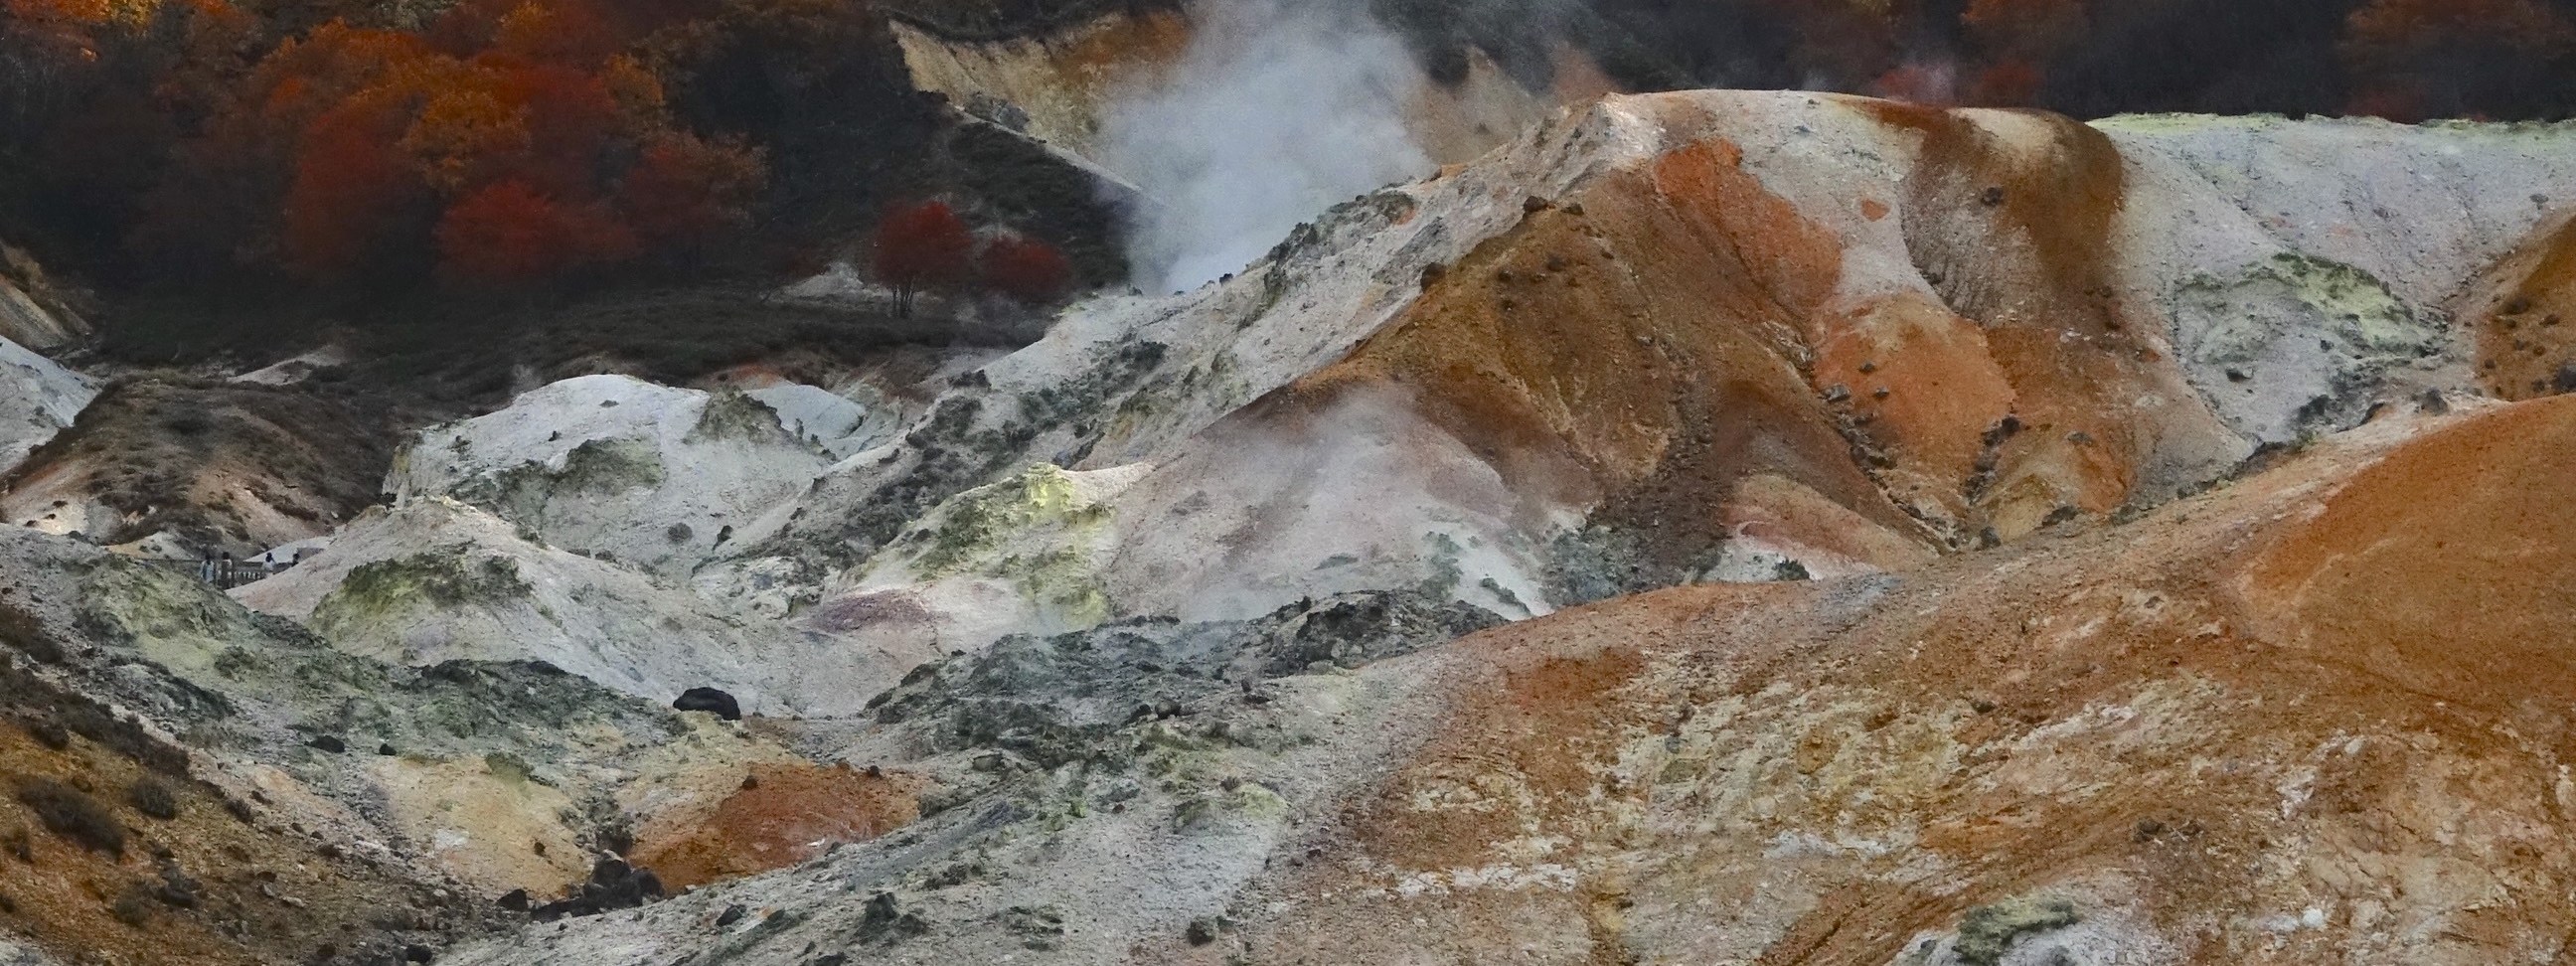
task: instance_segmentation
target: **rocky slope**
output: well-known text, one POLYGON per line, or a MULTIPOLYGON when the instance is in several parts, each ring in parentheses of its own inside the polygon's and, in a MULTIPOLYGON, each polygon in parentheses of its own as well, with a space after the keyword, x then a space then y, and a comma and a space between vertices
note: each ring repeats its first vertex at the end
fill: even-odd
POLYGON ((700 587, 731 595, 746 573, 804 575, 825 601, 808 614, 919 614, 970 646, 1010 627, 1049 632, 1123 614, 1239 619, 1309 595, 1423 585, 1513 616, 1691 579, 1830 576, 1901 569, 1960 548, 2018 539, 2056 521, 2124 518, 2222 478, 2252 455, 2354 424, 2375 402, 2480 386, 2472 328, 2453 324, 2458 294, 2531 248, 2576 173, 2565 128, 2405 128, 2370 122, 2131 118, 2088 127, 2036 114, 1937 111, 1819 95, 1709 92, 1609 99, 1463 169, 1339 206, 1237 277, 1173 299, 1103 299, 1074 308, 1044 341, 960 379, 895 449, 840 466, 698 575, 700 587), (1020 470, 1046 461, 1068 469, 1040 481, 1020 470))
MULTIPOLYGON (((2087 127, 2040 114, 1934 110, 1810 94, 1701 92, 1606 99, 1462 169, 1338 206, 1238 277, 1169 299, 1103 297, 1073 308, 1039 344, 958 374, 918 409, 842 401, 830 442, 756 398, 588 376, 525 395, 510 409, 423 435, 398 462, 396 499, 450 496, 491 515, 465 543, 567 578, 580 596, 711 641, 767 640, 844 655, 783 707, 847 710, 914 662, 1016 633, 1060 633, 1132 616, 1243 620, 1304 598, 1378 589, 1420 591, 1512 617, 1675 583, 1888 573, 2062 523, 2124 519, 2230 475, 2249 458, 2354 424, 2375 405, 2433 389, 2468 391, 2555 361, 2542 344, 2500 376, 2457 313, 2516 308, 2544 333, 2559 226, 2548 200, 2576 179, 2569 129, 2134 117, 2087 127)), ((366 654, 538 656, 659 699, 697 682, 788 695, 752 661, 636 666, 594 629, 623 623, 566 603, 502 621, 450 603, 329 623, 366 654)), ((273 613, 310 616, 359 568, 396 561, 469 514, 420 510, 354 528, 411 526, 245 598, 273 613)))
POLYGON ((643 910, 475 945, 459 962, 585 964, 688 957, 738 963, 997 961, 1022 954, 1075 962, 1295 962, 1417 961, 1878 963, 2545 962, 2565 946, 2568 809, 2561 715, 2575 511, 2576 398, 2524 403, 2405 406, 2248 476, 2111 529, 2061 525, 2009 548, 1964 554, 1896 576, 1677 589, 1589 607, 1405 653, 1457 627, 1397 604, 1325 602, 1218 629, 1127 624, 1050 640, 1016 639, 920 676, 884 701, 874 723, 813 732, 858 762, 954 771, 953 787, 982 792, 879 841, 643 910), (1281 643, 1327 619, 1338 640, 1399 642, 1303 666, 1281 643))
POLYGON ((493 901, 516 889, 549 900, 591 874, 593 854, 692 834, 702 813, 734 793, 754 768, 813 767, 782 747, 731 724, 624 697, 544 664, 449 661, 415 671, 345 654, 294 625, 249 613, 198 582, 194 573, 131 560, 23 528, 0 534, 12 566, 0 588, 0 626, 7 632, 0 748, 12 788, 0 807, 0 833, 9 843, 0 914, 39 945, 99 962, 374 961, 500 927, 513 913, 493 901))
MULTIPOLYGON (((1700 92, 1603 99, 1438 175, 1336 205, 1235 276, 1170 298, 1104 295, 1069 308, 1035 346, 928 368, 894 389, 743 379, 710 391, 593 375, 533 389, 498 411, 414 434, 370 509, 297 568, 231 593, 26 526, 5 535, 0 640, 25 681, 0 756, 101 801, 152 769, 243 825, 187 831, 255 858, 83 848, 52 791, 0 801, 0 833, 24 825, 51 901, 0 910, 35 946, 145 960, 160 922, 208 961, 381 960, 419 942, 444 961, 494 964, 1465 961, 2051 964, 2550 961, 2568 942, 2563 650, 2576 640, 2576 400, 2570 390, 2576 128, 2134 116, 2097 123, 1796 93, 1700 92), (166 866, 231 891, 193 907, 151 898, 166 866), (646 896, 633 862, 674 895, 626 914, 588 914, 646 896), (133 925, 117 909, 131 883, 160 908, 133 925)), ((161 830, 109 801, 110 822, 160 844, 161 830)))
POLYGON ((148 555, 192 559, 220 552, 246 559, 279 545, 325 536, 376 500, 390 456, 394 431, 385 404, 344 383, 308 387, 150 372, 111 381, 45 446, 34 449, 0 489, 0 513, 14 524, 114 545, 148 555))

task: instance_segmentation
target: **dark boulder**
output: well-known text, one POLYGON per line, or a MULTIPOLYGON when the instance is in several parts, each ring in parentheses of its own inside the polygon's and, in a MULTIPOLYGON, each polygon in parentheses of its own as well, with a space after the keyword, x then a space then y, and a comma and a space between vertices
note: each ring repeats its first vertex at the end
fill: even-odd
POLYGON ((614 910, 634 908, 665 897, 665 887, 656 874, 648 870, 634 868, 621 859, 606 855, 596 863, 589 881, 565 899, 539 906, 531 914, 540 921, 591 915, 614 910))
POLYGON ((725 720, 740 720, 741 716, 739 705, 735 698, 724 691, 707 687, 697 687, 686 690, 672 703, 675 709, 683 712, 696 711, 712 713, 725 720))

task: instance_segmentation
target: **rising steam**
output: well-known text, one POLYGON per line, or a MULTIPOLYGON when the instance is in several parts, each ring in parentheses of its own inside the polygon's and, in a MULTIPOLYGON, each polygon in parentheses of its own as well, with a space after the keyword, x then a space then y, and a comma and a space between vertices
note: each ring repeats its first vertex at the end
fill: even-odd
POLYGON ((1115 101, 1104 116, 1102 160, 1142 188, 1146 198, 1130 212, 1128 252, 1137 282, 1153 292, 1187 288, 1239 269, 1267 251, 1295 225, 1342 199, 1429 172, 1430 160, 1407 132, 1402 113, 1425 81, 1403 44, 1348 0, 1243 0, 1202 4, 1195 14, 1199 29, 1179 64, 1157 83, 1115 101))

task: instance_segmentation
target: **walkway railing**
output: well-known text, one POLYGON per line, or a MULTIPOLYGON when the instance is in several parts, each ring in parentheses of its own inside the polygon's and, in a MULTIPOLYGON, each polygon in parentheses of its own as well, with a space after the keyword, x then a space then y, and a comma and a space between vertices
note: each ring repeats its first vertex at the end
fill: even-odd
POLYGON ((227 590, 257 581, 292 568, 294 564, 290 562, 267 564, 254 560, 221 560, 197 561, 156 559, 143 561, 150 564, 191 574, 220 590, 227 590))

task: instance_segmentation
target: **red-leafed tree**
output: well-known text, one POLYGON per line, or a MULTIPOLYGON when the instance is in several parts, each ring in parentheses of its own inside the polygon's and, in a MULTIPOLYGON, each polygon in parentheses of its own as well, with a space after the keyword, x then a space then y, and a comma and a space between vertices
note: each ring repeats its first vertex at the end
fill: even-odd
POLYGON ((288 267, 309 277, 338 278, 385 256, 388 245, 398 244, 402 226, 416 220, 412 214, 431 198, 408 157, 395 147, 403 122, 387 98, 353 99, 316 120, 304 137, 284 203, 281 239, 288 267))
POLYGON ((620 261, 633 256, 638 248, 632 233, 598 205, 558 202, 524 182, 513 180, 488 186, 452 205, 436 227, 436 238, 442 270, 455 280, 468 283, 509 285, 559 276, 578 269, 620 261))
POLYGON ((2038 103, 2045 80, 2042 70, 2025 60, 2008 59, 1990 65, 1979 72, 1971 89, 1971 100, 1978 105, 2003 107, 2026 106, 2038 103))
POLYGON ((2374 0, 2349 16, 2340 51, 2362 85, 2352 98, 2355 105, 2378 113, 2474 114, 2492 104, 2508 102, 2552 78, 2559 59, 2576 50, 2576 25, 2541 0, 2374 0))
POLYGON ((2041 59, 2081 36, 2087 23, 2083 0, 1971 0, 1960 20, 1987 50, 2004 58, 2041 59))
POLYGON ((990 240, 983 250, 980 261, 982 280, 990 288, 1024 304, 1039 305, 1051 302, 1063 295, 1071 281, 1072 269, 1066 257, 1054 246, 1018 235, 1005 233, 990 240))
POLYGON ((970 228, 945 201, 930 200, 898 208, 881 220, 874 237, 873 262, 878 279, 896 289, 898 313, 909 317, 917 293, 924 289, 955 288, 972 278, 974 241, 970 228))

